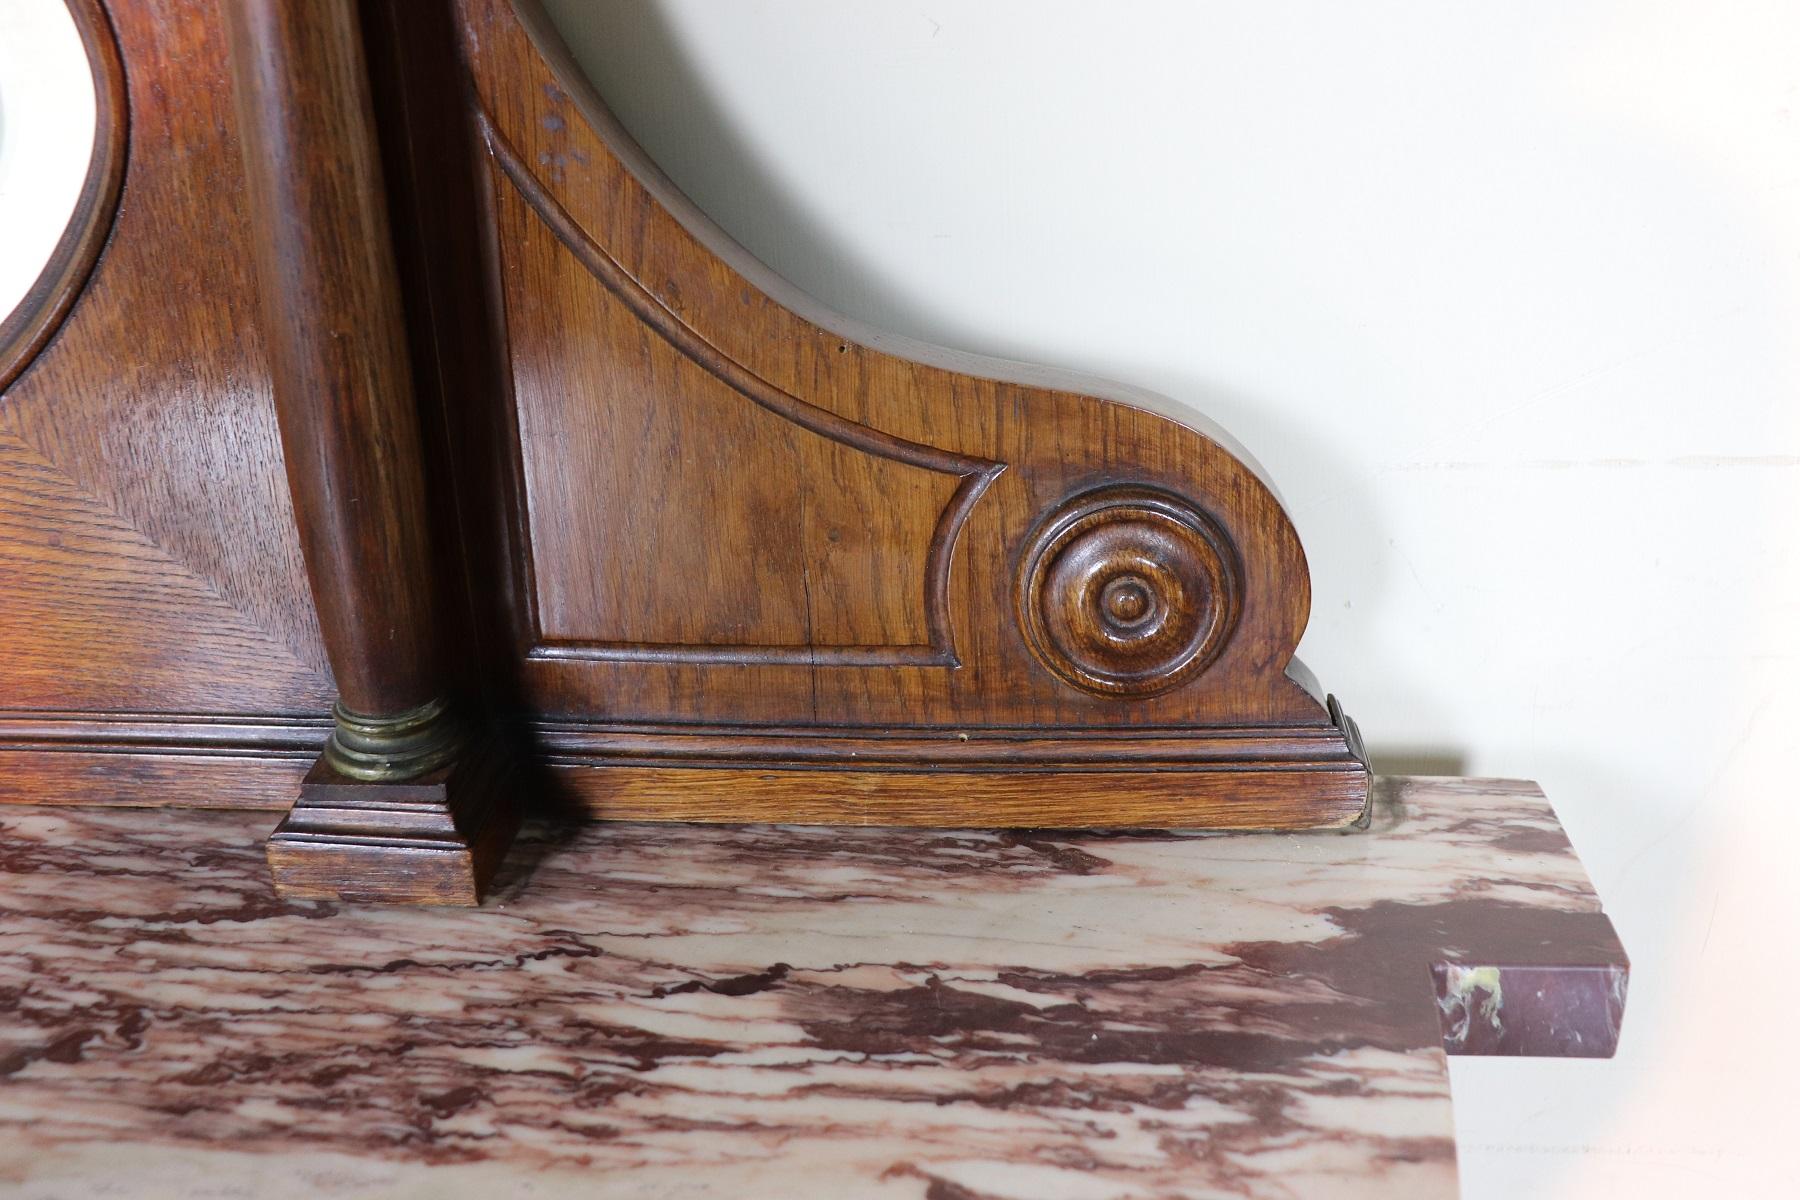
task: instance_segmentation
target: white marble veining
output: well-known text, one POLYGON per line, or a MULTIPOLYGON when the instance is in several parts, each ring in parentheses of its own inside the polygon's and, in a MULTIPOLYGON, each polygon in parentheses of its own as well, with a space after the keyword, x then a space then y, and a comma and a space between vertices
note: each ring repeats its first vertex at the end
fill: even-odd
POLYGON ((493 900, 477 911, 286 904, 273 897, 259 850, 268 815, 0 808, 0 1194, 25 1197, 154 1196, 924 1197, 930 1200, 1453 1195, 1455 1167, 1437 990, 1499 1026, 1479 1052, 1564 1051, 1569 1014, 1511 1019, 1500 966, 1542 969, 1551 994, 1573 979, 1579 1037, 1617 1036, 1616 1011, 1593 1027, 1581 979, 1623 982, 1623 958, 1551 810, 1532 784, 1387 780, 1371 830, 1348 834, 1221 836, 635 825, 527 828, 493 900))

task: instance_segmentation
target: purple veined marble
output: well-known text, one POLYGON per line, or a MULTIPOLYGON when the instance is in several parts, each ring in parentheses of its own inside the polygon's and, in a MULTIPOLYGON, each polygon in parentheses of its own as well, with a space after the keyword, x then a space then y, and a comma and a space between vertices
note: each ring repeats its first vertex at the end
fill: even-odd
POLYGON ((1446 1053, 1609 1055, 1618 1038, 1628 964, 1583 870, 1536 785, 1500 781, 1383 780, 1367 832, 1233 836, 1157 832, 1063 833, 642 825, 527 828, 493 900, 481 910, 334 907, 277 900, 261 856, 267 814, 0 808, 0 1193, 22 1197, 161 1196, 907 1197, 928 1200, 1135 1200, 1140 1197, 1436 1197, 1456 1194, 1446 1053))

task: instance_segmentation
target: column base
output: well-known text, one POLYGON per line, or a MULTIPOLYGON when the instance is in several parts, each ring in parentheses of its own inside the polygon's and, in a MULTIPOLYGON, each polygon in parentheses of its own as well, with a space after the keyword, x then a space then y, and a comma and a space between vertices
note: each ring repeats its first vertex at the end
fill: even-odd
POLYGON ((496 741, 482 740, 455 761, 418 778, 401 782, 370 782, 343 774, 322 756, 306 775, 297 801, 267 842, 267 856, 277 890, 286 898, 435 905, 476 906, 518 828, 521 808, 508 755, 496 741))

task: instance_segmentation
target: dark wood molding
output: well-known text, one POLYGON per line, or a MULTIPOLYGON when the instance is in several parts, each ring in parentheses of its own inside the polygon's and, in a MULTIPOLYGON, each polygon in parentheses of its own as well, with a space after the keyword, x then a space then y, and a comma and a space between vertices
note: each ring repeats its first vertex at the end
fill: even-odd
POLYGON ((124 749, 210 750, 252 753, 302 751, 316 756, 333 727, 328 717, 195 714, 142 712, 77 712, 0 710, 0 746, 16 749, 44 746, 112 746, 124 749))
POLYGON ((1358 757, 1347 747, 1343 731, 1333 726, 1253 726, 1233 728, 1133 728, 1066 730, 1019 728, 864 729, 841 727, 684 727, 537 720, 528 724, 532 742, 550 757, 584 757, 627 765, 748 766, 803 768, 852 764, 870 770, 923 770, 938 766, 963 770, 1042 770, 1066 767, 1101 771, 1112 766, 1140 769, 1172 769, 1201 764, 1224 766, 1313 761, 1345 764, 1358 757))
POLYGON ((1172 828, 1271 829, 1356 825, 1366 817, 1368 770, 1359 735, 1331 700, 1332 726, 1052 730, 1028 728, 912 729, 676 727, 535 721, 528 730, 560 805, 597 819, 870 824, 1071 827, 1137 825, 1172 828))
POLYGON ((1206 515, 1177 496, 1130 485, 1100 488, 1075 496, 1047 517, 1029 539, 1021 561, 1018 590, 1019 618, 1037 661, 1071 686, 1099 695, 1140 698, 1170 691, 1207 669, 1233 635, 1242 603, 1240 571, 1232 542, 1206 515))
POLYGON ((110 232, 125 172, 129 124, 129 107, 124 68, 111 23, 99 0, 65 0, 86 54, 95 89, 95 128, 89 165, 70 220, 35 281, 15 308, 0 319, 0 392, 4 391, 48 343, 80 294, 110 232))

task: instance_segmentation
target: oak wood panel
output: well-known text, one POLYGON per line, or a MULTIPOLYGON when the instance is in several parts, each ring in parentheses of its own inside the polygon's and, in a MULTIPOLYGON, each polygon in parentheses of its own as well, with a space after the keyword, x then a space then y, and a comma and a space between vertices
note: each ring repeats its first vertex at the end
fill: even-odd
POLYGON ((1344 824, 1362 812, 1368 780, 1354 728, 1301 682, 1291 656, 1305 623, 1310 589, 1299 541, 1261 471, 1217 429, 1168 419, 1153 398, 901 343, 820 310, 735 248, 649 165, 569 63, 534 6, 498 0, 232 1, 255 136, 248 198, 218 12, 204 0, 150 0, 112 8, 127 113, 103 124, 90 191, 28 335, 0 365, 18 376, 0 397, 0 611, 0 800, 264 805, 296 786, 302 799, 271 845, 271 861, 305 894, 471 902, 516 819, 501 743, 394 791, 300 770, 326 732, 334 663, 348 703, 374 711, 474 692, 522 718, 548 792, 592 815, 719 820, 1267 827, 1344 824), (281 463, 265 332, 272 331, 289 456, 281 463), (129 147, 115 214, 105 180, 120 128, 129 147), (330 637, 321 636, 301 559, 303 541, 330 637))
MULTIPOLYGON (((0 402, 0 707, 12 709, 317 715, 329 705, 334 691, 306 584, 281 464, 248 252, 235 120, 216 10, 200 0, 135 0, 106 10, 123 72, 123 108, 109 127, 130 131, 122 184, 103 247, 83 282, 68 276, 66 317, 18 367, 0 402)), ((75 6, 85 28, 101 28, 90 6, 75 6)))
POLYGON ((199 575, 20 438, 0 428, 0 638, 7 650, 0 664, 0 701, 6 708, 254 712, 273 696, 300 694, 326 702, 325 683, 315 668, 295 656, 199 575))
POLYGON ((725 355, 652 295, 581 229, 494 129, 483 131, 509 183, 496 200, 509 335, 522 350, 513 370, 523 484, 532 511, 530 561, 553 565, 528 581, 534 653, 628 661, 809 662, 878 666, 909 661, 951 665, 948 588, 951 553, 969 512, 1001 468, 996 464, 892 437, 844 419, 772 386, 725 355), (596 541, 583 515, 597 506, 609 514, 609 536, 596 541), (719 518, 735 510, 755 514, 753 528, 719 518), (546 289, 562 297, 562 307, 538 302, 546 289), (732 542, 736 533, 754 533, 755 541, 732 542))
MULTIPOLYGON (((521 349, 513 368, 525 489, 532 512, 530 562, 544 565, 529 582, 534 649, 572 657, 760 662, 783 655, 804 663, 811 651, 857 651, 861 662, 949 658, 946 597, 948 561, 933 555, 939 541, 953 539, 993 464, 858 436, 860 428, 841 421, 814 421, 810 429, 763 401, 732 366, 646 321, 635 299, 641 288, 613 268, 605 281, 510 187, 499 196, 500 239, 508 255, 503 277, 509 331, 521 349), (756 513, 755 527, 720 519, 739 509, 756 513), (536 302, 544 287, 559 296, 556 306, 536 302), (593 523, 604 512, 604 537, 593 523)), ((614 266, 596 246, 577 242, 596 261, 614 266)))
POLYGON ((1306 562, 1290 523, 1257 471, 1211 436, 1145 409, 1055 387, 972 374, 868 345, 777 300, 709 223, 653 172, 571 63, 535 4, 460 0, 465 44, 485 139, 496 319, 509 354, 510 400, 472 440, 491 447, 509 528, 476 530, 475 554, 489 576, 513 575, 501 596, 514 660, 523 707, 549 715, 634 720, 861 725, 1196 726, 1329 723, 1323 708, 1284 673, 1307 617, 1306 562), (1040 661, 1021 630, 1021 566, 1034 535, 1088 489, 1124 484, 1176 498, 1224 533, 1236 626, 1204 669, 1162 695, 1121 699, 1070 684, 1040 661), (869 567, 940 514, 938 498, 892 492, 792 456, 799 431, 756 417, 749 387, 735 399, 746 415, 725 417, 731 397, 701 380, 719 362, 767 391, 879 437, 998 467, 950 546, 946 594, 954 662, 894 663, 875 668, 820 652, 805 660, 686 661, 679 653, 619 662, 557 654, 543 642, 532 611, 553 597, 557 640, 607 640, 624 597, 646 594, 707 613, 726 602, 787 605, 787 623, 755 613, 770 645, 786 644, 795 628, 845 628, 913 582, 869 567), (804 595, 807 563, 786 544, 807 496, 830 490, 846 524, 868 535, 828 549, 837 576, 874 580, 865 591, 804 595), (600 299, 618 275, 651 299, 634 332, 600 299), (724 494, 696 484, 694 463, 768 480, 762 488, 724 494), (627 463, 615 442, 636 447, 644 419, 655 425, 649 454, 627 463), (755 564, 721 571, 713 560, 754 546, 755 564))

